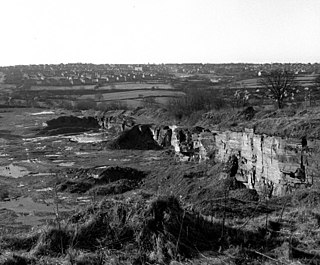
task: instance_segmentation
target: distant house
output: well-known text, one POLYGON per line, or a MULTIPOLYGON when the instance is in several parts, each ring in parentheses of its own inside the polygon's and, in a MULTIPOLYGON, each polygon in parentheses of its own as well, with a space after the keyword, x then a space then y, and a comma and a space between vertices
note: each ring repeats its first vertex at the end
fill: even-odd
POLYGON ((97 84, 99 81, 99 79, 97 78, 93 78, 92 81, 92 83, 97 84))
POLYGON ((84 78, 84 83, 87 84, 93 84, 92 80, 90 79, 92 78, 84 78))
POLYGON ((107 79, 105 78, 98 78, 98 82, 99 84, 103 84, 107 83, 107 79))
POLYGON ((72 82, 67 78, 60 78, 59 81, 60 85, 64 86, 68 86, 72 85, 72 82))

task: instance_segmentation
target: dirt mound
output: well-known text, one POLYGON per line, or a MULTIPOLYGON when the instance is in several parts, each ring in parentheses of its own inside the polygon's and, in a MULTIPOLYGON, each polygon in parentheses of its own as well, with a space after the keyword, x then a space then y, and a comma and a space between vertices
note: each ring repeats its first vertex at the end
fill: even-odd
POLYGON ((99 129, 100 127, 98 122, 95 118, 91 117, 85 117, 81 118, 74 116, 61 116, 61 117, 47 121, 47 127, 44 128, 37 134, 42 135, 53 135, 71 133, 76 133, 83 132, 95 129, 99 129))
POLYGON ((133 189, 137 187, 142 179, 146 177, 146 172, 140 171, 136 169, 127 167, 120 167, 116 166, 114 167, 109 167, 105 169, 97 168, 93 168, 74 170, 70 170, 68 176, 68 180, 61 181, 58 185, 58 190, 61 191, 73 193, 97 192, 101 195, 114 194, 119 194, 133 189))
POLYGON ((157 150, 161 149, 161 147, 154 139, 149 125, 135 125, 130 129, 126 131, 125 131, 115 140, 113 142, 109 144, 109 147, 113 149, 125 149, 148 150, 157 150))

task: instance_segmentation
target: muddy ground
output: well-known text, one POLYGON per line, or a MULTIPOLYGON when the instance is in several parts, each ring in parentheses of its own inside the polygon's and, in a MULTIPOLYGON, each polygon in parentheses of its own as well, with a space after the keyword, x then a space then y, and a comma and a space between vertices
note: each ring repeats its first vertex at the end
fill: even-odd
MULTIPOLYGON (((75 170, 90 168, 106 168, 110 166, 116 166, 137 168, 146 173, 164 161, 169 161, 170 157, 163 151, 133 150, 109 150, 106 143, 110 137, 106 132, 98 130, 96 124, 90 120, 90 124, 83 133, 78 130, 82 125, 77 125, 75 132, 55 131, 58 126, 53 125, 53 130, 48 130, 47 121, 52 120, 56 121, 58 117, 79 114, 56 110, 55 111, 39 109, 1 109, 0 128, 0 208, 7 211, 2 210, 1 215, 12 215, 9 222, 5 221, 9 218, 1 218, 1 229, 12 228, 16 230, 30 228, 35 225, 40 225, 55 217, 56 208, 55 201, 59 201, 60 212, 73 212, 78 205, 92 203, 91 195, 73 194, 59 190, 58 185, 63 178, 68 178, 67 172, 71 173, 75 170)), ((70 121, 65 121, 69 127, 70 121)))
MULTIPOLYGON (((230 176, 231 164, 218 164, 210 160, 205 163, 180 162, 171 148, 156 148, 145 150, 110 148, 118 136, 108 131, 100 130, 91 119, 83 128, 79 120, 76 126, 70 126, 70 115, 82 118, 83 114, 60 110, 22 109, 0 109, 0 248, 5 251, 0 255, 0 264, 169 264, 173 261, 180 262, 175 264, 301 264, 318 264, 320 251, 318 235, 314 232, 319 230, 319 214, 317 208, 320 204, 320 194, 316 191, 305 191, 282 198, 265 199, 252 190, 245 189, 233 178, 220 178, 222 170, 230 176), (62 116, 68 117, 60 128, 47 126, 49 120, 55 120, 62 116)), ((143 117, 144 122, 154 122, 153 117, 150 121, 143 117)))

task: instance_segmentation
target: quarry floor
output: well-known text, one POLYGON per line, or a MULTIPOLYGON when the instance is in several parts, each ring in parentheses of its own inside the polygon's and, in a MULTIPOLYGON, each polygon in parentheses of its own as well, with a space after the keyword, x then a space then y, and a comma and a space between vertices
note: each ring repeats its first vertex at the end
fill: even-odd
MULTIPOLYGON (((285 255, 287 248, 281 244, 291 238, 302 239, 295 245, 316 255, 320 254, 319 235, 319 214, 316 207, 320 204, 320 196, 317 192, 311 196, 307 195, 276 199, 272 201, 252 201, 249 193, 241 194, 235 192, 228 203, 221 194, 223 180, 217 179, 217 173, 223 169, 223 165, 210 162, 202 164, 178 161, 171 149, 155 150, 112 150, 107 147, 107 142, 116 136, 102 131, 94 131, 76 134, 45 136, 39 136, 38 132, 44 127, 46 121, 64 115, 82 115, 62 110, 52 110, 19 108, 17 109, 0 109, 0 236, 11 234, 30 233, 38 228, 56 223, 57 219, 66 219, 78 211, 96 203, 104 196, 88 193, 73 193, 59 189, 58 183, 69 180, 71 175, 76 180, 79 169, 102 169, 110 167, 132 168, 146 173, 146 177, 135 187, 123 193, 107 195, 114 200, 127 200, 136 196, 143 191, 150 197, 173 195, 179 199, 184 209, 197 213, 205 219, 248 231, 260 231, 268 221, 281 221, 283 225, 281 229, 281 242, 271 251, 279 251, 262 254, 253 246, 258 263, 254 263, 254 258, 250 258, 247 264, 302 264, 290 262, 290 257, 285 255), (213 200, 214 193, 220 199, 213 200)), ((245 260, 234 258, 243 251, 240 247, 230 244, 230 248, 201 253, 197 259, 182 262, 176 264, 244 264, 245 260)), ((264 239, 269 234, 263 233, 264 239)), ((58 262, 45 264, 62 264, 58 262)))

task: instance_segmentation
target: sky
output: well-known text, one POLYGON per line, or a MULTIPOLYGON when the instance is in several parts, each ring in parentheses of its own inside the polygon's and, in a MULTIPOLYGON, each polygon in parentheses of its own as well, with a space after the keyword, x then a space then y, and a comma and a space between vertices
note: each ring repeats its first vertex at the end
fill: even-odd
POLYGON ((155 63, 271 63, 279 62, 302 63, 320 62, 320 0, 0 0, 0 65, 75 63, 115 64, 120 63, 136 64, 155 63))

